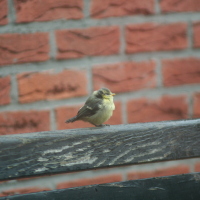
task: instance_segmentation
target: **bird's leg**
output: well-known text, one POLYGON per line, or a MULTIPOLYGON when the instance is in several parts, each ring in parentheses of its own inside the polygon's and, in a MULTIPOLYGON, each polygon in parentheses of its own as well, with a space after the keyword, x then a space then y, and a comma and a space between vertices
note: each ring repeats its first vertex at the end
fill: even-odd
POLYGON ((90 121, 91 124, 97 127, 98 127, 100 126, 95 124, 91 122, 90 121))
POLYGON ((94 126, 98 127, 111 126, 108 124, 101 124, 100 125, 96 125, 94 126))

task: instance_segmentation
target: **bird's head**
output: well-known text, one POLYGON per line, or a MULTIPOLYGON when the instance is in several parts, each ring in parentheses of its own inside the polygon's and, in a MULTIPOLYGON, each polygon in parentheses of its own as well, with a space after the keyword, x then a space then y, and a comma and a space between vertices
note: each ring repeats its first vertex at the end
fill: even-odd
POLYGON ((98 98, 107 99, 113 99, 113 97, 115 94, 116 93, 112 93, 109 89, 105 88, 103 88, 99 89, 97 92, 96 90, 96 95, 98 98))

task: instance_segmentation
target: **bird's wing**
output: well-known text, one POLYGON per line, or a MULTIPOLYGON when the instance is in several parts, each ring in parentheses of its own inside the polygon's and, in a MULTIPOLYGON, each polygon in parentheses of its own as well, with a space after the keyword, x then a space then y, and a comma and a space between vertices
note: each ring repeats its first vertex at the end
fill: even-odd
POLYGON ((95 114, 100 108, 101 99, 88 98, 88 99, 83 107, 81 107, 77 114, 77 118, 80 119, 85 117, 89 117, 95 114))

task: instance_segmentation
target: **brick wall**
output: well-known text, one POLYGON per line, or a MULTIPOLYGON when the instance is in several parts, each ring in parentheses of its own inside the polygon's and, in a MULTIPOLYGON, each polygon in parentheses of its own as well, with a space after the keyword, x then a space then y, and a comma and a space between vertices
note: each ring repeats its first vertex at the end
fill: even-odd
MULTIPOLYGON (((200 117, 200 0, 186 0, 182 1, 172 0, 106 0, 102 4, 102 0, 41 0, 0 0, 0 135, 61 129, 91 127, 88 123, 79 122, 72 124, 65 124, 64 121, 74 115, 92 91, 104 86, 109 88, 118 95, 115 98, 116 109, 113 116, 108 123, 115 124, 194 118, 200 117)), ((197 158, 192 160, 178 161, 150 165, 134 166, 104 170, 58 175, 47 177, 21 180, 0 183, 0 195, 4 196, 9 194, 22 193, 91 184, 167 175, 195 171, 200 171, 200 162, 197 158)))

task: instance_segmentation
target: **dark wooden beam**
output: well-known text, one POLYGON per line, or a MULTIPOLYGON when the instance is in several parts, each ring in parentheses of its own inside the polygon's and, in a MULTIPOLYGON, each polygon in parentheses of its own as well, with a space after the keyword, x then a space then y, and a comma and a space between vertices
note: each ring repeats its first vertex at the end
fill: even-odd
POLYGON ((200 118, 195 120, 173 121, 169 121, 149 123, 143 123, 124 125, 118 125, 100 128, 91 128, 67 130, 60 131, 42 132, 26 134, 0 136, 0 180, 10 179, 22 177, 41 175, 56 173, 68 172, 107 167, 114 166, 153 162, 189 158, 200 157, 200 118))
POLYGON ((115 183, 95 185, 73 188, 59 190, 47 191, 36 193, 20 195, 6 197, 0 198, 0 200, 36 200, 40 199, 45 200, 67 200, 65 199, 74 200, 78 200, 82 199, 87 200, 146 200, 150 199, 157 200, 200 200, 200 173, 193 173, 191 174, 179 175, 173 176, 154 178, 137 180, 115 183))

